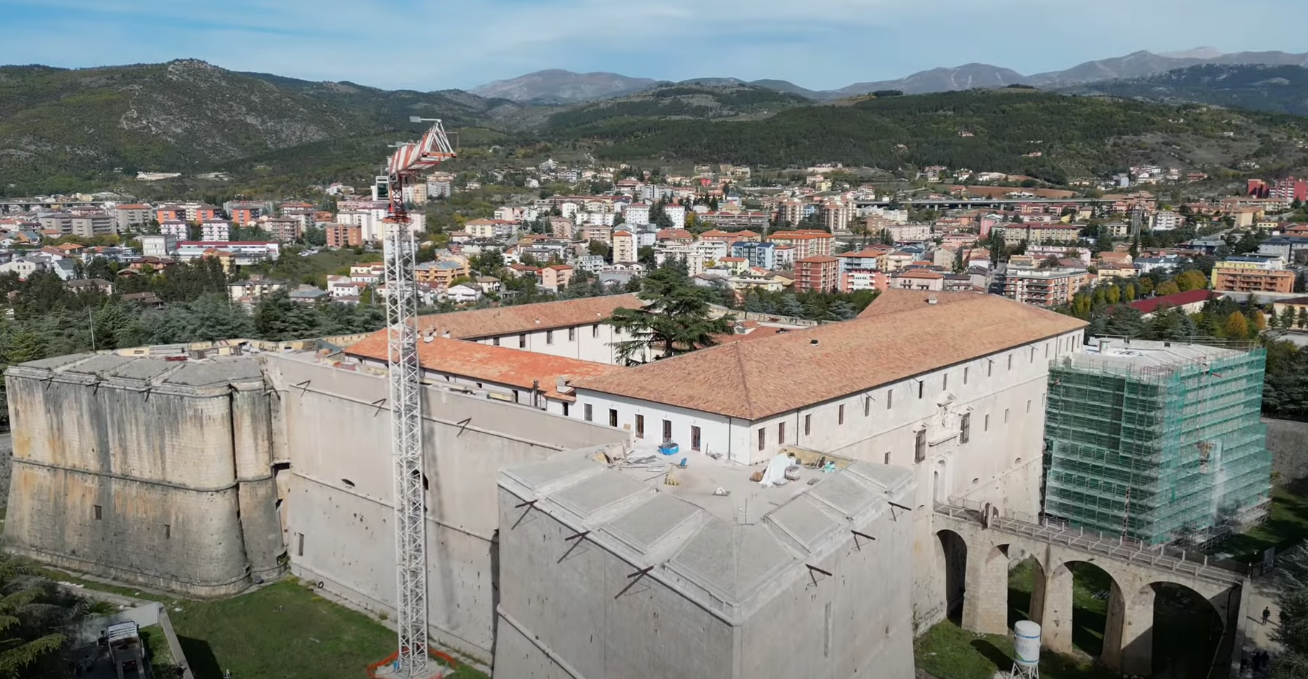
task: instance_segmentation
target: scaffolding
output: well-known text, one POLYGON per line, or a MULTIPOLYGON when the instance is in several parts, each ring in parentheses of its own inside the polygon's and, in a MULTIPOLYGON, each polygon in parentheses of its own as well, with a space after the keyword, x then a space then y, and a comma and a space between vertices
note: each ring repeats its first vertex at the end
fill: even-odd
POLYGON ((1260 419, 1265 353, 1262 349, 1244 351, 1195 345, 1136 341, 1115 350, 1092 347, 1091 352, 1057 360, 1050 369, 1046 431, 1044 506, 1046 515, 1067 520, 1073 525, 1155 544, 1179 542, 1201 545, 1264 516, 1270 501, 1271 454, 1266 447, 1266 429, 1260 419))

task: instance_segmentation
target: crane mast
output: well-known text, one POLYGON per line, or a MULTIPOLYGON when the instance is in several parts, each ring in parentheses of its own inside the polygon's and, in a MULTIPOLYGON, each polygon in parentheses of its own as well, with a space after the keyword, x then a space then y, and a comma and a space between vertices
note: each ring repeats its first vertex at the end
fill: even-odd
POLYGON ((419 361, 417 316, 418 296, 415 268, 415 238, 404 202, 404 186, 420 173, 456 156, 438 119, 417 143, 400 144, 387 165, 388 210, 385 239, 383 243, 388 333, 388 363, 394 475, 398 649, 395 662, 399 677, 427 678, 427 628, 426 509, 423 458, 421 396, 421 369, 419 361))

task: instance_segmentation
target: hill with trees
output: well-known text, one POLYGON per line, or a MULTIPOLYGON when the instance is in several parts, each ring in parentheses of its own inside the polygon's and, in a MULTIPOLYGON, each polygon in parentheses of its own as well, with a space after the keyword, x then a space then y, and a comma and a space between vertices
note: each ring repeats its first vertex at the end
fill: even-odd
POLYGON ((1167 102, 1196 102, 1226 107, 1300 115, 1308 115, 1308 68, 1292 65, 1271 66, 1261 65, 1226 65, 1206 64, 1138 78, 1103 81, 1068 89, 1072 93, 1096 93, 1118 97, 1167 102))

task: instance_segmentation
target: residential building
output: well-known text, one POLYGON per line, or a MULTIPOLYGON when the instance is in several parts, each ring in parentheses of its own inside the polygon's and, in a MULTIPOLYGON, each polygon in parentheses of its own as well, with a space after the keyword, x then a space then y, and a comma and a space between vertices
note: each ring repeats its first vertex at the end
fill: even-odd
POLYGON ((683 228, 686 222, 686 210, 684 206, 673 204, 663 206, 664 214, 671 220, 672 228, 683 228))
POLYGON ((896 289, 927 291, 940 291, 944 290, 945 275, 937 271, 921 268, 911 268, 889 275, 889 287, 896 289))
POLYGON ((149 225, 152 218, 152 210, 150 206, 145 204, 124 204, 114 207, 114 214, 118 233, 130 233, 140 231, 149 225))
POLYGON ((689 231, 683 228, 673 228, 669 229, 662 229, 657 232, 656 237, 658 242, 674 242, 686 245, 689 245, 695 241, 695 236, 689 231))
POLYGON ((793 248, 795 252, 795 261, 814 256, 831 256, 834 239, 833 234, 817 230, 801 230, 799 231, 787 231, 777 232, 768 237, 768 241, 780 246, 788 246, 793 248))
POLYGON ((173 256, 176 252, 179 239, 171 234, 148 235, 149 234, 138 237, 141 243, 143 256, 166 258, 173 256))
POLYGON ((224 209, 231 221, 241 227, 249 227, 258 221, 261 216, 270 212, 267 204, 256 202, 231 202, 224 204, 224 209))
POLYGON ((455 279, 471 277, 471 271, 466 261, 458 259, 444 259, 433 261, 423 262, 416 265, 415 270, 415 282, 429 284, 439 291, 446 290, 455 279))
POLYGON ((1030 244, 1053 243, 1061 243, 1074 244, 1079 240, 1082 227, 1078 225, 1055 223, 1051 224, 1007 224, 1003 226, 1004 240, 1007 245, 1017 245, 1024 241, 1030 244))
POLYGON ((582 240, 588 242, 593 241, 602 242, 607 244, 611 243, 613 229, 611 227, 602 225, 589 225, 581 228, 582 240))
POLYGON ((1157 545, 1182 540, 1193 545, 1203 543, 1265 517, 1270 502, 1272 457, 1266 446, 1266 427, 1260 420, 1265 350, 1244 351, 1172 342, 1090 339, 1080 351, 1053 362, 1048 379, 1045 515, 1080 527, 1157 545))
POLYGON ((795 247, 788 245, 779 245, 774 250, 775 269, 788 270, 793 269, 797 256, 797 251, 795 247))
POLYGON ((288 293, 289 300, 294 303, 305 304, 313 304, 331 301, 331 296, 328 291, 309 285, 301 285, 288 293))
POLYGON ((326 246, 330 248, 359 247, 363 245, 362 230, 358 225, 333 223, 325 226, 326 246))
POLYGON ((457 304, 462 304, 473 303, 480 299, 483 295, 481 288, 474 284, 463 283, 452 286, 445 290, 445 298, 452 303, 457 304))
POLYGON ((261 241, 234 241, 224 242, 182 241, 177 244, 177 258, 181 261, 186 262, 206 256, 206 251, 218 249, 230 254, 232 263, 238 266, 253 264, 276 259, 280 253, 280 243, 261 241))
POLYGON ((474 219, 465 223, 464 228, 473 238, 490 239, 503 239, 510 238, 518 232, 519 222, 499 219, 474 219))
POLYGON ((575 222, 565 217, 551 217, 549 221, 551 228, 551 233, 553 237, 558 239, 569 240, 573 239, 574 235, 575 222))
POLYGON ((797 260, 795 264, 795 271, 796 275, 794 285, 796 292, 832 292, 840 289, 840 261, 837 257, 825 256, 813 256, 797 260))
POLYGON ((1173 230, 1183 225, 1184 220, 1178 213, 1171 211, 1159 211, 1154 215, 1153 222, 1153 230, 1158 231, 1166 231, 1173 230))
POLYGON ((274 240, 285 243, 290 243, 296 241, 302 236, 303 226, 300 220, 288 217, 273 218, 260 222, 259 226, 266 231, 274 240))
POLYGON ((1003 296, 1023 303, 1041 307, 1053 307, 1069 303, 1074 294, 1090 283, 1091 276, 1087 270, 1075 268, 1018 269, 1009 266, 1004 277, 1003 296))
POLYGON ((160 234, 169 235, 181 241, 188 240, 190 232, 190 227, 185 221, 167 221, 160 223, 159 228, 160 234))
POLYGON ((1231 292, 1254 293, 1260 292, 1275 293, 1293 293, 1296 275, 1293 271, 1280 269, 1252 268, 1233 266, 1231 262, 1218 262, 1213 268, 1211 277, 1212 289, 1221 292, 1231 292))
POLYGON ((107 213, 101 212, 87 212, 73 215, 70 220, 70 233, 75 236, 86 238, 113 235, 117 234, 116 225, 116 218, 107 213))
POLYGON ((884 226, 883 231, 888 232, 892 240, 897 243, 914 243, 929 240, 932 234, 932 228, 930 224, 917 224, 907 223, 903 224, 891 223, 884 226))
POLYGON ((539 283, 542 288, 556 293, 568 286, 572 279, 574 274, 573 267, 566 265, 551 265, 539 269, 539 283))
POLYGON ((635 235, 628 231, 624 230, 619 230, 612 234, 613 245, 612 246, 612 261, 615 263, 629 263, 638 261, 638 251, 635 235))
POLYGON ((650 225, 650 205, 645 203, 635 203, 627 206, 624 212, 624 223, 636 227, 650 225))
POLYGON ((67 235, 72 233, 72 214, 65 212, 51 212, 39 214, 37 219, 43 232, 53 232, 59 235, 67 235))
POLYGON ((715 212, 708 212, 698 217, 701 222, 718 229, 727 228, 752 229, 766 230, 769 223, 769 214, 765 212, 756 212, 723 210, 715 212))
POLYGON ((228 294, 231 301, 251 306, 264 297, 278 290, 284 289, 288 284, 280 281, 276 281, 257 275, 247 279, 235 281, 228 285, 228 294))
POLYGON ((201 239, 205 241, 218 242, 230 241, 230 223, 220 220, 209 220, 200 223, 201 239))
POLYGON ((771 242, 760 242, 738 241, 731 244, 731 255, 745 259, 750 267, 757 267, 765 269, 772 269, 777 268, 776 255, 775 257, 776 244, 771 242))
POLYGON ((830 233, 847 231, 850 219, 854 210, 849 204, 839 200, 827 200, 822 204, 821 213, 824 225, 830 233))

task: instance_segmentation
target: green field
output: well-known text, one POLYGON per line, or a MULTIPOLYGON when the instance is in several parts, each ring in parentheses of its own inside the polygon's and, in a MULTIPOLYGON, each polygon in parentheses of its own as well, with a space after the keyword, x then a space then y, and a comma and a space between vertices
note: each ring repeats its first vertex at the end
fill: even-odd
MULTIPOLYGON (((127 596, 162 601, 166 606, 188 663, 198 679, 221 679, 229 669, 232 679, 363 679, 368 665, 381 660, 395 650, 396 634, 373 618, 328 601, 291 578, 233 598, 215 601, 198 601, 160 597, 129 588, 106 586, 55 573, 56 578, 127 596)), ((454 676, 464 679, 487 679, 485 674, 462 664, 454 676)), ((152 651, 164 645, 153 643, 148 639, 152 651)))
POLYGON ((1255 528, 1226 540, 1218 546, 1217 551, 1230 555, 1231 559, 1239 563, 1247 564, 1260 562, 1266 549, 1274 547, 1281 553, 1308 538, 1308 479, 1302 479, 1288 485, 1273 488, 1272 501, 1267 520, 1255 528))

